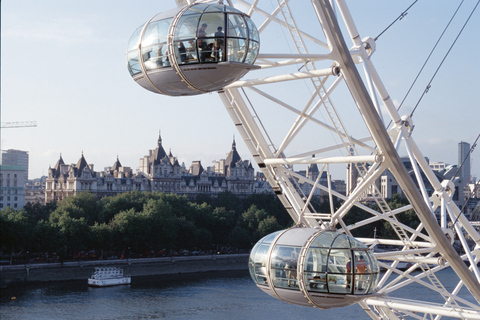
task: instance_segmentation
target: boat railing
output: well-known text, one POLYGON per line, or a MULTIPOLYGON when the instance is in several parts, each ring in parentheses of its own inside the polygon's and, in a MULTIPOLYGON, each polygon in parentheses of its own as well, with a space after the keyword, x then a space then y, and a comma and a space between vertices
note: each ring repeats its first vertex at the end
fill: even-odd
POLYGON ((93 279, 101 279, 114 278, 118 278, 123 277, 123 269, 116 267, 96 267, 94 272, 92 276, 93 279))

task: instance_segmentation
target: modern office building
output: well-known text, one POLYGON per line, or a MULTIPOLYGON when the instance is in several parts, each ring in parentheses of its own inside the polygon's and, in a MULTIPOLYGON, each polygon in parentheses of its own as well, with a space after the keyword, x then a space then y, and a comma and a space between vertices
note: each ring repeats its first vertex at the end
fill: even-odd
POLYGON ((470 182, 470 144, 466 142, 460 142, 458 145, 458 165, 461 166, 459 176, 465 180, 465 185, 468 185, 470 182))
POLYGON ((0 210, 9 207, 15 209, 15 210, 23 208, 25 205, 25 168, 22 166, 4 165, 0 165, 0 210))
POLYGON ((468 186, 470 182, 471 177, 470 176, 471 173, 470 168, 470 144, 462 141, 458 145, 458 158, 459 174, 457 175, 460 179, 461 185, 461 190, 463 191, 465 200, 468 196, 469 192, 468 186))
POLYGON ((29 153, 26 151, 17 150, 13 149, 10 149, 6 150, 2 150, 2 156, 1 163, 2 165, 17 166, 21 166, 23 167, 25 171, 24 178, 24 184, 26 184, 28 180, 29 158, 29 153))

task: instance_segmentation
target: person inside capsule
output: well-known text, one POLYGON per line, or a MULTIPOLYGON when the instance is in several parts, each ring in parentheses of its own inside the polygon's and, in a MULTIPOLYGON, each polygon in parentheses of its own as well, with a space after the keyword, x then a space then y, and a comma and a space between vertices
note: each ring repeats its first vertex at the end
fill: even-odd
POLYGON ((205 39, 206 35, 206 30, 208 26, 206 23, 203 23, 201 27, 198 30, 198 47, 201 51, 200 55, 200 59, 202 62, 205 61, 207 55, 208 47, 207 43, 205 39))

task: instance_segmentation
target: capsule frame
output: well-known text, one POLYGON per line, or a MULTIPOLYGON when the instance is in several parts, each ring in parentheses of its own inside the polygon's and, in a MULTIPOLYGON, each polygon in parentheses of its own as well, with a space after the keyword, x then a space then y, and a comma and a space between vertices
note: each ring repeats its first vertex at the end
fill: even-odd
POLYGON ((309 228, 293 228, 273 233, 261 239, 252 249, 249 260, 249 269, 251 277, 260 289, 273 296, 285 302, 307 306, 323 308, 341 307, 353 304, 368 296, 376 294, 374 290, 379 278, 380 269, 377 261, 370 249, 361 242, 350 236, 332 231, 309 228))
POLYGON ((130 39, 127 51, 127 66, 131 76, 139 85, 152 92, 174 96, 199 94, 219 90, 244 76, 249 70, 259 68, 254 65, 260 48, 260 41, 258 31, 248 15, 234 8, 219 4, 195 4, 172 10, 155 15, 146 23, 135 31, 130 39))

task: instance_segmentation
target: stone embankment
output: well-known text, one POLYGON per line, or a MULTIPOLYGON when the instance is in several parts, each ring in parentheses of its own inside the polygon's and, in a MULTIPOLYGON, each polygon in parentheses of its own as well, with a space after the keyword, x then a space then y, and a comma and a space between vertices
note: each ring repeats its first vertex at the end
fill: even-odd
POLYGON ((28 282, 40 282, 59 281, 88 279, 94 271, 94 267, 109 266, 115 266, 120 267, 124 270, 124 274, 134 277, 139 277, 146 276, 204 272, 246 270, 248 267, 248 254, 228 254, 224 255, 183 256, 137 259, 128 259, 85 261, 60 263, 31 264, 0 266, 0 279, 2 287, 11 284, 16 284, 28 282))

